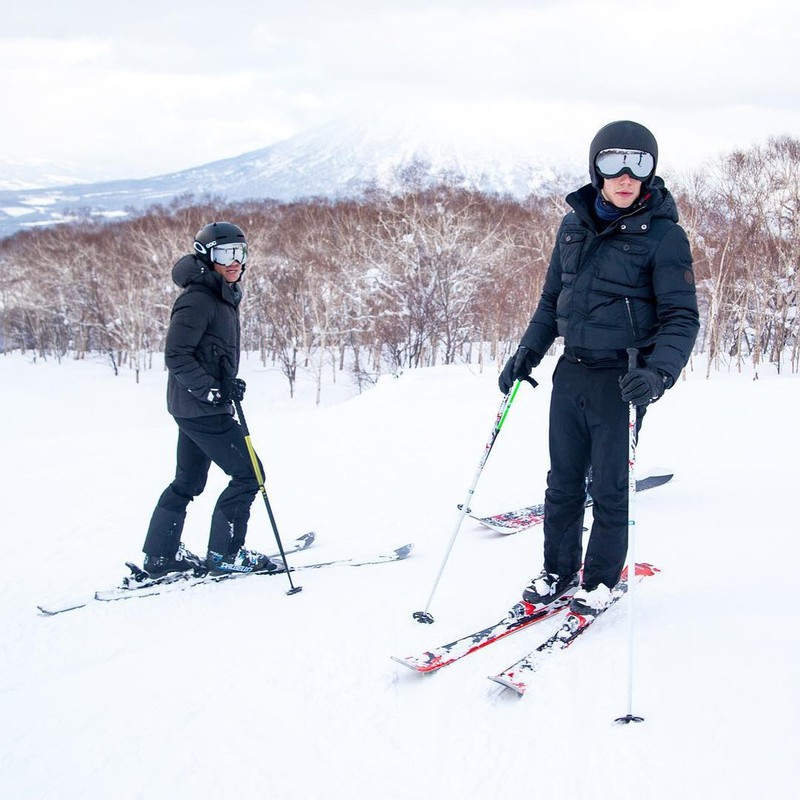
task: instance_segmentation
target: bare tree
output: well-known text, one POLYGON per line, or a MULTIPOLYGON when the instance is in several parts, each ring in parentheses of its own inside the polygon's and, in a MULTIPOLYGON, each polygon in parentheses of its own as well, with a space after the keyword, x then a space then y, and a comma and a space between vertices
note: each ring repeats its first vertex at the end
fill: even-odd
MULTIPOLYGON (((299 369, 309 369, 316 379, 318 402, 325 370, 335 377, 348 368, 361 386, 371 384, 381 372, 462 360, 502 364, 526 326, 540 294, 564 203, 560 187, 547 187, 524 202, 462 189, 451 176, 430 187, 419 169, 411 169, 401 193, 393 196, 373 189, 359 200, 314 200, 287 204, 255 200, 239 203, 187 196, 119 222, 102 222, 85 215, 63 225, 26 231, 0 241, 0 349, 25 348, 44 358, 106 353, 115 369, 127 364, 138 376, 162 348, 171 305, 179 289, 171 281, 171 267, 191 246, 191 236, 211 219, 230 219, 247 231, 250 253, 243 285, 242 342, 244 350, 258 352, 263 362, 280 365, 293 395, 299 369)), ((698 347, 708 354, 709 371, 724 366, 742 369, 747 362, 800 369, 800 270, 800 141, 783 136, 758 147, 729 154, 707 168, 671 182, 693 250, 702 324, 698 347)))

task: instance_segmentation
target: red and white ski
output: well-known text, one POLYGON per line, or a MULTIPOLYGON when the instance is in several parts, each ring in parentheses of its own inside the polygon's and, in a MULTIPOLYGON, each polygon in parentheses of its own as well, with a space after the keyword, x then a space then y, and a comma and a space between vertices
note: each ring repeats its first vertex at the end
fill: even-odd
MULTIPOLYGON (((542 523, 544 518, 544 503, 483 517, 470 514, 471 518, 496 532, 504 534, 513 534, 535 526, 542 523)), ((636 493, 641 492, 665 484, 673 478, 673 474, 652 475, 636 481, 636 493)), ((587 495, 585 507, 591 507, 593 502, 591 497, 587 495)))
MULTIPOLYGON (((620 580, 613 590, 611 603, 601 611, 591 616, 569 613, 561 627, 554 634, 532 651, 503 671, 495 675, 489 675, 489 679, 515 691, 519 695, 523 695, 529 687, 534 674, 540 670, 549 656, 568 647, 593 624, 595 620, 623 597, 627 591, 628 585, 627 567, 620 580)), ((639 580, 656 574, 659 570, 651 564, 636 563, 636 576, 639 580)))
POLYGON ((520 602, 516 604, 508 616, 487 627, 448 643, 416 655, 403 657, 391 656, 393 660, 411 669, 421 673, 428 673, 438 670, 507 636, 557 614, 569 604, 576 587, 574 587, 549 604, 545 605, 520 602))

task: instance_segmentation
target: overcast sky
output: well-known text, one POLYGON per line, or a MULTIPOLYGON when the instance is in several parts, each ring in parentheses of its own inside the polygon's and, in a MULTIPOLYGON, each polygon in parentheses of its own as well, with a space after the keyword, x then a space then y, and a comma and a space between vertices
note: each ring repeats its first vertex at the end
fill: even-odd
POLYGON ((414 109, 407 104, 458 108, 462 118, 517 127, 548 151, 585 151, 595 130, 612 119, 634 118, 651 127, 660 142, 663 165, 676 168, 784 133, 800 138, 800 6, 797 0, 625 0, 431 0, 329 0, 141 0, 113 3, 106 0, 18 0, 3 12, 0 48, 0 81, 4 96, 0 164, 63 160, 87 178, 127 178, 161 174, 252 151, 336 118, 386 105, 414 109))

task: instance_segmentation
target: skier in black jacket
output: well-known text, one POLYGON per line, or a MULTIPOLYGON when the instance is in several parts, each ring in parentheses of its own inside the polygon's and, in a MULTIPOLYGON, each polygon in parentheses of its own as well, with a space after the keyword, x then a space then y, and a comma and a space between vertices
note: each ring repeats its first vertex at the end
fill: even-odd
POLYGON ((637 406, 637 433, 647 406, 674 385, 691 354, 699 326, 691 253, 685 232, 678 224, 676 204, 655 172, 659 153, 654 135, 635 121, 617 121, 604 126, 591 142, 589 165, 591 183, 566 196, 571 209, 560 226, 539 303, 514 355, 507 362, 498 380, 501 391, 507 394, 515 380, 527 377, 559 335, 564 338, 564 350, 553 375, 549 430, 550 465, 545 502, 543 570, 523 592, 523 599, 532 603, 550 602, 578 584, 582 558, 582 534, 587 474, 591 474, 590 492, 593 499, 593 523, 586 551, 582 582, 571 603, 574 610, 585 613, 604 608, 625 564, 628 534, 628 402, 637 406), (637 348, 640 363, 629 371, 626 348, 637 348))
POLYGON ((280 567, 264 555, 244 548, 250 508, 258 487, 242 429, 233 416, 233 400, 242 400, 246 386, 237 376, 240 351, 239 304, 243 295, 239 284, 246 265, 247 247, 244 232, 236 225, 226 222, 214 222, 200 229, 194 240, 195 253, 183 256, 172 269, 173 280, 183 289, 173 306, 165 347, 165 363, 168 369, 167 406, 179 428, 175 479, 163 492, 154 510, 143 548, 145 555, 144 568, 152 577, 203 567, 202 560, 187 550, 180 540, 188 503, 204 489, 212 460, 232 478, 218 499, 212 517, 206 564, 211 573, 273 571, 280 567))

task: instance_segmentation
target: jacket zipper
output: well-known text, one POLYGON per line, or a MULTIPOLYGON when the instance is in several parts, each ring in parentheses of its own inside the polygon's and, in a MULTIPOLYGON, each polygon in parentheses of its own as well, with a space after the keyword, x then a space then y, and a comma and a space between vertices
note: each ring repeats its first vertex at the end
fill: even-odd
POLYGON ((635 322, 631 305, 629 297, 625 297, 624 300, 626 308, 627 314, 632 336, 635 344, 639 337, 638 327, 635 322))

